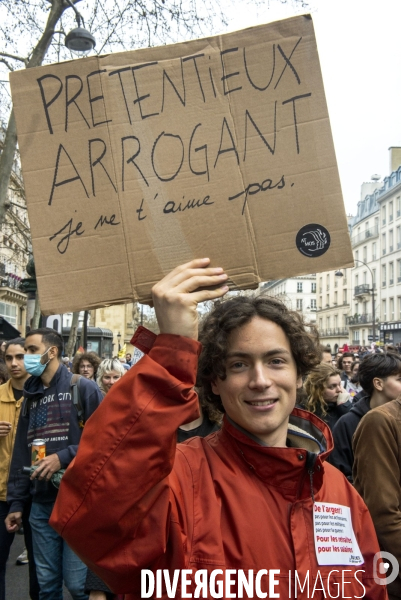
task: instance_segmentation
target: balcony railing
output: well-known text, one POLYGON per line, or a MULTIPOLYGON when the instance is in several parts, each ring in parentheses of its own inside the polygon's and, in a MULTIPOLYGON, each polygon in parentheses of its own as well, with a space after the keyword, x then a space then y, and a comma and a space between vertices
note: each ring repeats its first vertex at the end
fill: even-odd
POLYGON ((354 297, 359 296, 367 294, 370 294, 371 289, 369 284, 363 284, 355 286, 354 291, 354 297))
POLYGON ((372 322, 372 316, 369 312, 365 314, 359 315, 355 315, 352 317, 347 317, 346 319, 349 326, 365 324, 368 324, 372 322))
POLYGON ((319 333, 321 337, 327 337, 344 336, 348 337, 349 332, 347 328, 330 328, 328 329, 321 329, 320 328, 319 333))
POLYGON ((372 239, 373 238, 378 237, 379 233, 378 231, 378 227, 374 227, 366 230, 352 237, 351 240, 352 247, 354 247, 358 245, 368 239, 372 239))

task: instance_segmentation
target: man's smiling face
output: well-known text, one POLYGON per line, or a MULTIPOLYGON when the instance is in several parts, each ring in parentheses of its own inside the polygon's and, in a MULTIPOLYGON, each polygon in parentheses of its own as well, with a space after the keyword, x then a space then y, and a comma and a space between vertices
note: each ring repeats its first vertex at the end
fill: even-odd
POLYGON ((282 328, 273 322, 259 317, 254 317, 249 323, 230 333, 226 363, 226 378, 216 380, 212 385, 213 393, 219 395, 227 415, 237 424, 263 441, 270 446, 285 446, 289 415, 295 406, 297 384, 301 384, 288 338, 282 328))

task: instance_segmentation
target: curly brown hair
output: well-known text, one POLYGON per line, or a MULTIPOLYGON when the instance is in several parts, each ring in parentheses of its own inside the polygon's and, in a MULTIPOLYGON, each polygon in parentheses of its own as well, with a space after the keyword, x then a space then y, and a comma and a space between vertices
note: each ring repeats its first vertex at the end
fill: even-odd
POLYGON ((282 328, 288 338, 297 369, 298 376, 302 377, 320 362, 320 351, 318 345, 318 335, 314 326, 306 325, 301 314, 288 309, 286 305, 274 297, 259 295, 257 296, 237 296, 224 300, 216 301, 212 310, 204 319, 198 340, 202 343, 202 350, 198 364, 197 385, 199 389, 202 405, 209 404, 221 413, 225 412, 220 396, 214 394, 211 385, 218 378, 224 380, 226 376, 226 360, 231 332, 246 325, 256 316, 273 322, 282 328))
POLYGON ((305 409, 313 413, 319 412, 323 417, 327 412, 327 404, 323 396, 327 384, 330 377, 341 374, 341 371, 335 367, 327 363, 322 363, 310 372, 304 384, 304 388, 307 395, 307 399, 305 403, 305 409))
POLYGON ((93 366, 94 370, 94 380, 96 377, 97 371, 101 362, 101 358, 94 352, 85 352, 81 354, 76 354, 73 360, 72 369, 73 374, 79 374, 79 367, 82 360, 86 360, 93 366))

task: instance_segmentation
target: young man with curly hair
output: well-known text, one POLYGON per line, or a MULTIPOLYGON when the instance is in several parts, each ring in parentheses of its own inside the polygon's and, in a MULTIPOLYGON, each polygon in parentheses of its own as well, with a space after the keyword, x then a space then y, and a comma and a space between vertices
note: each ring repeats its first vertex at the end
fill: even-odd
POLYGON ((379 548, 369 514, 357 493, 337 470, 324 462, 333 444, 329 429, 317 416, 295 408, 296 391, 304 374, 321 360, 314 335, 306 330, 299 313, 292 312, 274 298, 237 296, 218 303, 206 318, 199 337, 197 303, 222 297, 228 290, 224 270, 210 267, 206 258, 176 268, 153 288, 154 304, 161 332, 150 351, 115 385, 86 426, 76 462, 65 474, 51 523, 86 562, 116 592, 126 594, 126 600, 153 595, 140 583, 157 581, 153 597, 238 597, 242 588, 245 597, 322 598, 342 592, 344 597, 363 597, 369 600, 387 600, 386 590, 373 579, 373 559, 379 548), (329 505, 331 511, 342 511, 354 555, 343 556, 338 549, 330 560, 321 549, 317 512, 323 514, 329 505), (194 389, 195 382, 206 400, 224 414, 222 429, 205 438, 197 437, 176 446, 176 430, 180 425, 198 418, 198 397, 194 389), (305 590, 295 595, 296 576, 305 590))

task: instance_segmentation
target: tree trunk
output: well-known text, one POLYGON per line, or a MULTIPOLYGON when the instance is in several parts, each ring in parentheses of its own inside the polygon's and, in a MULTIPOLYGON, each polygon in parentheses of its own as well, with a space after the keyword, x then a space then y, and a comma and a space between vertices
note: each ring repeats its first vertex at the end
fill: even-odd
POLYGON ((32 321, 32 329, 36 329, 39 328, 41 315, 40 304, 38 291, 36 291, 34 313, 32 321))
MULTIPOLYGON (((2 152, 0 156, 0 227, 4 220, 7 207, 7 197, 10 179, 17 143, 17 137, 14 111, 12 111, 10 116, 4 143, 2 152)), ((31 59, 26 65, 27 69, 41 65, 49 47, 57 24, 61 16, 68 5, 63 3, 63 0, 53 0, 45 29, 42 35, 32 53, 31 59)))
POLYGON ((77 336, 78 326, 80 311, 76 311, 78 312, 73 312, 71 327, 69 337, 66 348, 65 353, 70 359, 73 357, 77 336))

